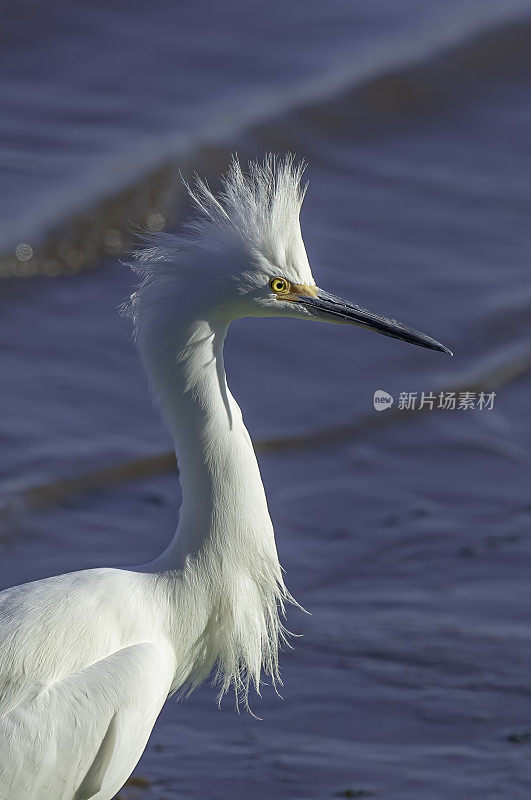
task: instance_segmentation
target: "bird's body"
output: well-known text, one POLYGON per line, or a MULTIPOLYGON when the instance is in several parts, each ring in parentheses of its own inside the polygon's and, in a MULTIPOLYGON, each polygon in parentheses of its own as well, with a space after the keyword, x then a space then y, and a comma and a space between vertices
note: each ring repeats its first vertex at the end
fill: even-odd
POLYGON ((110 800, 127 779, 141 755, 161 707, 170 693, 191 691, 215 669, 222 694, 232 686, 245 704, 251 683, 258 687, 262 670, 278 681, 278 647, 284 633, 280 617, 285 601, 292 600, 284 584, 267 503, 253 447, 238 406, 227 386, 222 351, 230 320, 246 315, 291 316, 357 324, 434 349, 445 350, 439 343, 411 329, 348 304, 316 289, 305 252, 298 221, 302 196, 299 172, 289 159, 279 164, 251 165, 251 176, 244 176, 235 161, 220 201, 202 184, 194 196, 205 217, 186 238, 161 235, 137 254, 135 266, 143 281, 128 305, 140 351, 156 398, 176 444, 183 495, 178 531, 166 551, 155 561, 137 568, 89 570, 46 579, 0 592, 0 800, 110 800))
POLYGON ((222 365, 223 329, 216 334, 203 320, 184 324, 179 336, 183 348, 171 371, 153 355, 152 365, 158 376, 157 391, 177 444, 184 499, 178 536, 154 563, 132 569, 96 569, 54 577, 4 591, 0 595, 0 664, 5 683, 0 689, 0 800, 112 798, 124 783, 140 757, 162 705, 170 692, 195 686, 207 677, 217 662, 224 689, 232 682, 245 699, 250 678, 258 681, 262 663, 275 677, 277 668, 277 640, 281 630, 276 601, 286 596, 264 493, 252 445, 238 407, 228 390, 222 365), (190 372, 198 377, 185 391, 190 372), (116 747, 117 742, 126 740, 127 747, 116 747))
POLYGON ((175 672, 175 657, 167 637, 156 622, 150 626, 146 606, 153 612, 153 582, 144 575, 109 569, 87 571, 47 579, 3 592, 0 601, 1 621, 14 621, 11 626, 3 624, 1 653, 2 669, 0 736, 0 797, 4 800, 43 800, 65 800, 89 798, 112 798, 127 779, 142 753, 159 712, 168 694, 175 672))

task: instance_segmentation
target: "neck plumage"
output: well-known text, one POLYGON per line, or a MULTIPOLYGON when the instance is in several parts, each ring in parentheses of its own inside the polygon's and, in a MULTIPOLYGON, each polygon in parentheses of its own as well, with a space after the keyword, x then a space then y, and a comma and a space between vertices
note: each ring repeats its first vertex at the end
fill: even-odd
POLYGON ((149 330, 139 330, 139 341, 144 362, 164 417, 173 435, 180 473, 183 499, 177 532, 169 547, 152 565, 157 572, 177 574, 187 585, 186 595, 194 598, 196 618, 200 618, 198 647, 202 656, 196 657, 186 682, 193 687, 206 678, 216 662, 223 693, 232 685, 246 697, 251 681, 258 686, 261 668, 278 680, 278 646, 284 630, 279 618, 279 609, 290 596, 284 584, 266 499, 255 454, 239 408, 227 386, 223 358, 223 348, 228 324, 181 316, 171 329, 154 326, 149 330))
POLYGON ((181 568, 187 558, 209 551, 219 554, 219 558, 265 556, 277 559, 272 525, 255 453, 238 405, 228 389, 224 368, 223 349, 227 328, 225 323, 214 324, 205 320, 190 320, 180 323, 169 348, 143 347, 144 356, 163 415, 172 434, 178 460, 183 497, 179 525, 175 538, 162 557, 169 568, 181 568))

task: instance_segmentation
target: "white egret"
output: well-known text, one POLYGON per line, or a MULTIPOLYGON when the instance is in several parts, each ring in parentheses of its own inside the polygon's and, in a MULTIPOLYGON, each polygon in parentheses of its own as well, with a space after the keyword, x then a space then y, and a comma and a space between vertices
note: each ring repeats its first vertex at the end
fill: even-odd
POLYGON ((284 602, 291 600, 279 564, 272 525, 253 447, 239 408, 227 386, 222 349, 230 322, 245 316, 286 316, 357 325, 421 346, 449 353, 448 349, 430 337, 326 293, 314 283, 300 231, 299 214, 304 194, 300 184, 302 170, 289 157, 279 163, 268 157, 263 164, 251 163, 246 175, 235 158, 218 198, 200 181, 191 193, 201 213, 183 237, 156 233, 134 257, 134 269, 142 276, 141 284, 128 303, 141 356, 162 414, 173 436, 179 461, 183 498, 178 529, 168 548, 153 562, 139 567, 94 569, 53 577, 5 590, 0 595, 0 800, 111 800, 139 761, 162 705, 171 693, 191 691, 215 669, 222 694, 232 687, 245 703, 251 685, 258 686, 261 670, 278 681, 278 648, 285 632, 280 618, 284 602))

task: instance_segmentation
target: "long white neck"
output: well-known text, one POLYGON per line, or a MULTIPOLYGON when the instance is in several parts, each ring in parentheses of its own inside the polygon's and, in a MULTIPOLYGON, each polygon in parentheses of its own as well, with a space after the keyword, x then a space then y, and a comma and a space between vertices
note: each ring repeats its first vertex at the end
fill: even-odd
POLYGON ((165 419, 173 436, 179 467, 183 498, 178 529, 173 541, 160 559, 168 568, 181 568, 186 558, 196 556, 207 549, 221 558, 233 557, 248 558, 259 554, 276 558, 274 535, 260 474, 253 447, 239 408, 227 386, 223 357, 223 350, 228 324, 198 319, 181 320, 169 346, 161 350, 158 341, 144 340, 143 355, 165 419))
MULTIPOLYGON (((250 681, 258 685, 261 668, 278 680, 278 644, 284 633, 278 612, 285 600, 292 600, 284 585, 265 495, 255 454, 239 408, 227 387, 223 358, 223 347, 228 324, 182 314, 166 328, 163 321, 139 331, 141 352, 164 417, 173 435, 180 472, 183 500, 177 532, 167 549, 150 567, 160 574, 176 574, 179 586, 186 582, 186 590, 180 592, 181 606, 174 611, 176 619, 193 618, 197 624, 195 634, 201 654, 194 656, 188 683, 195 686, 206 677, 216 662, 223 692, 232 685, 246 697, 250 681), (194 608, 182 608, 193 597, 194 608)), ((182 637, 182 630, 177 630, 176 638, 182 637)))

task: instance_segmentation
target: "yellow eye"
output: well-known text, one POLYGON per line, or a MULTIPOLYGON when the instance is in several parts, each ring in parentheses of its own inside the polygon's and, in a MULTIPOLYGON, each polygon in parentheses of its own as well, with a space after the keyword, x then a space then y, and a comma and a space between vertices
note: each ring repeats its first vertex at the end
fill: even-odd
POLYGON ((283 278, 276 277, 270 280, 269 285, 271 289, 274 293, 279 294, 287 291, 288 287, 288 282, 283 278))

